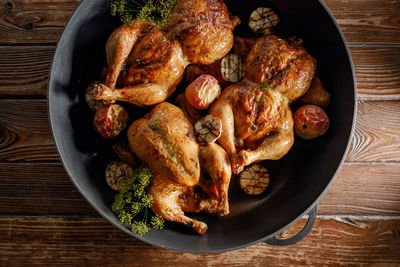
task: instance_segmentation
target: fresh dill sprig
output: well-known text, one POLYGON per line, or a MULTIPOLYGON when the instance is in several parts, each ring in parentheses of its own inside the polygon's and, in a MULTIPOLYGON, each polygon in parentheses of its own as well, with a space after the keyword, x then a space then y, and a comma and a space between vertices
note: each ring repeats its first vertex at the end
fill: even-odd
POLYGON ((161 216, 157 215, 151 218, 151 224, 153 228, 158 230, 164 228, 165 221, 161 216))
POLYGON ((128 23, 135 18, 148 21, 154 25, 161 28, 161 29, 165 29, 173 9, 178 2, 178 0, 116 0, 110 4, 110 12, 112 16, 119 16, 123 23, 128 23))
POLYGON ((137 168, 132 176, 124 179, 121 183, 122 187, 119 193, 115 196, 114 201, 111 207, 113 211, 121 222, 131 227, 132 232, 142 235, 148 232, 151 227, 155 229, 162 229, 165 221, 160 215, 152 215, 149 223, 148 218, 149 210, 153 202, 152 196, 147 192, 147 188, 150 184, 152 175, 151 171, 146 167, 142 167, 137 168), (142 215, 142 220, 138 219, 142 215))

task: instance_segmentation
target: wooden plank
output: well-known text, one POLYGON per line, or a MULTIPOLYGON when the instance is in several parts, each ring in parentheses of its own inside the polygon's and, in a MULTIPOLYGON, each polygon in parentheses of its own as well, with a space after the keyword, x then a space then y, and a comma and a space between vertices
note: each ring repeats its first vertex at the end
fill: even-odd
MULTIPOLYGON (((67 219, 59 218, 2 218, 0 220, 0 235, 2 239, 0 246, 0 265, 9 266, 26 266, 52 264, 70 265, 133 266, 166 266, 200 266, 315 266, 322 265, 327 266, 373 264, 393 264, 400 263, 400 220, 369 220, 365 219, 357 220, 340 217, 336 219, 317 219, 313 229, 305 239, 294 245, 287 247, 276 247, 261 243, 235 251, 216 254, 200 255, 170 251, 155 247, 134 239, 115 228, 102 218, 67 219)), ((305 222, 301 220, 282 235, 288 236, 299 230, 305 222)))
POLYGON ((49 127, 47 117, 47 109, 45 100, 0 100, 0 161, 58 161, 58 156, 49 127))
POLYGON ((47 93, 47 86, 48 76, 53 55, 54 46, 37 46, 33 47, 19 46, 0 46, 0 97, 45 97, 47 93))
MULTIPOLYGON (((58 155, 52 138, 47 119, 46 100, 0 100, 0 161, 15 162, 25 162, 36 161, 47 162, 51 161, 58 162, 58 155)), ((400 162, 400 115, 400 101, 359 101, 356 129, 352 142, 350 150, 347 157, 347 161, 356 162, 400 162)))
POLYGON ((55 0, 23 0, 19 1, 7 0, 2 0, 0 6, 0 44, 33 44, 56 43, 67 21, 75 8, 76 8, 80 0, 71 0, 67 1, 55 0))
MULTIPOLYGON (((7 0, 3 0, 0 5, 0 44, 32 44, 55 43, 58 39, 61 32, 67 20, 75 8, 78 4, 79 0, 69 0, 67 3, 60 0, 53 1, 41 0, 23 0, 17 1, 7 0)), ((399 19, 400 1, 374 0, 326 0, 325 2, 335 16, 343 31, 347 40, 351 44, 371 44, 400 45, 400 28, 399 19)))
MULTIPOLYGON (((54 46, 0 46, 0 98, 21 98, 34 97, 45 98, 47 91, 47 81, 52 58, 54 51, 54 46)), ((400 100, 400 48, 383 48, 353 47, 351 51, 355 66, 357 79, 358 93, 358 97, 362 99, 372 99, 376 100, 383 99, 389 99, 400 100)))
POLYGON ((400 44, 400 1, 374 0, 326 0, 324 1, 329 8, 336 19, 342 30, 348 43, 351 44, 365 44, 388 45, 396 45, 400 44))
MULTIPOLYGON (((14 216, 36 215, 34 216, 72 215, 99 216, 95 210, 91 207, 75 188, 61 165, 62 164, 20 164, 0 163, 0 214, 14 216)), ((361 164, 345 163, 338 176, 328 191, 319 203, 318 214, 323 215, 348 214, 353 215, 359 215, 400 216, 400 182, 399 178, 400 172, 400 164, 389 164, 385 163, 371 164, 361 164)))
POLYGON ((348 161, 367 161, 372 162, 376 161, 383 162, 396 162, 400 161, 400 101, 361 101, 358 106, 356 127, 349 152, 346 159, 348 161))
POLYGON ((400 164, 396 164, 380 163, 376 164, 364 163, 345 163, 334 182, 327 192, 318 204, 318 214, 323 215, 343 214, 366 215, 400 215, 400 164))
POLYGON ((0 164, 0 215, 74 215, 99 216, 96 212, 75 188, 61 164, 34 164, 0 164))
POLYGON ((359 99, 391 100, 400 100, 400 48, 379 48, 357 47, 352 47, 350 50, 354 62, 357 81, 357 94, 359 99))

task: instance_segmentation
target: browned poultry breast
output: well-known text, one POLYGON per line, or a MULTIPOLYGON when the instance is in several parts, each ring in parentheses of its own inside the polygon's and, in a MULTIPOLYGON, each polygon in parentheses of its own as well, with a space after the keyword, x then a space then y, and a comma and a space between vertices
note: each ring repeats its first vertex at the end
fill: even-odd
POLYGON ((286 154, 292 146, 294 138, 293 129, 293 118, 289 106, 290 102, 299 98, 307 91, 315 72, 315 61, 302 46, 295 44, 290 44, 286 41, 275 36, 271 35, 257 41, 247 58, 247 72, 245 80, 230 86, 225 89, 221 96, 211 107, 210 114, 221 119, 222 123, 222 132, 219 141, 230 157, 233 173, 240 173, 245 165, 264 160, 277 160, 286 154))
POLYGON ((183 52, 191 64, 210 64, 226 55, 232 47, 234 37, 232 32, 236 24, 240 23, 239 19, 235 17, 231 20, 226 6, 222 0, 188 0, 184 1, 180 1, 172 13, 170 22, 168 27, 169 33, 182 44, 183 52))
POLYGON ((227 194, 231 175, 231 169, 227 154, 219 145, 215 144, 200 146, 196 143, 192 126, 180 108, 165 102, 153 108, 151 112, 143 118, 133 122, 127 133, 130 146, 132 150, 151 170, 154 175, 149 191, 154 200, 152 208, 155 212, 168 220, 186 224, 192 226, 197 232, 202 233, 207 229, 206 224, 189 218, 184 215, 184 211, 191 212, 203 211, 225 215, 229 213, 228 196, 227 194), (201 167, 211 176, 211 180, 206 183, 201 179, 201 167), (196 185, 204 189, 204 195, 194 193, 196 185))
POLYGON ((121 26, 114 31, 109 38, 106 45, 107 67, 105 82, 93 86, 92 95, 97 100, 129 102, 139 106, 152 105, 162 102, 168 98, 176 88, 182 78, 185 67, 191 63, 210 64, 226 55, 233 45, 233 29, 238 22, 238 18, 231 20, 226 7, 222 0, 181 0, 173 10, 168 25, 168 31, 163 31, 153 26, 149 22, 136 20, 121 26))
POLYGON ((159 174, 164 177, 186 186, 193 186, 198 184, 200 176, 199 146, 196 142, 192 126, 181 110, 172 104, 166 103, 161 103, 154 108, 144 118, 134 121, 128 130, 128 139, 133 152, 138 156, 141 161, 146 163, 153 172, 159 174))

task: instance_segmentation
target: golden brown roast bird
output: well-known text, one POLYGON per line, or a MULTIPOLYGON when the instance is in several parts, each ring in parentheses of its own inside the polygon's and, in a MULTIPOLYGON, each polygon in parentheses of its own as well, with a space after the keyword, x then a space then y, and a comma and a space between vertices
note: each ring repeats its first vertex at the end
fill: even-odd
POLYGON ((181 80, 186 66, 192 63, 210 64, 226 55, 233 46, 233 29, 240 21, 236 18, 231 19, 223 0, 180 0, 173 10, 166 31, 159 29, 147 21, 135 20, 116 29, 107 40, 106 47, 106 53, 107 65, 105 82, 96 84, 92 91, 93 97, 98 100, 111 101, 125 101, 139 106, 152 105, 163 102, 172 94, 181 80))
POLYGON ((293 116, 288 104, 299 98, 307 91, 314 76, 316 67, 316 61, 299 43, 295 42, 290 43, 273 35, 269 35, 258 40, 247 57, 246 68, 246 76, 243 81, 232 85, 226 88, 218 100, 211 106, 210 114, 222 120, 222 133, 218 141, 229 155, 233 172, 237 174, 241 172, 244 167, 252 163, 264 160, 277 160, 284 156, 290 149, 294 142, 293 123, 293 116))
POLYGON ((153 211, 167 220, 182 223, 193 227, 196 232, 203 234, 208 226, 204 223, 187 217, 183 212, 198 212, 203 211, 225 215, 229 213, 228 196, 228 189, 231 176, 231 169, 229 159, 224 149, 215 143, 201 146, 197 143, 194 134, 193 127, 180 109, 174 105, 164 102, 156 106, 144 118, 134 121, 128 130, 128 139, 132 150, 151 170, 154 175, 149 191, 154 201, 151 207, 153 211), (201 176, 206 171, 210 176, 211 180, 204 180, 201 176), (203 188, 203 193, 196 191, 196 187, 203 188))

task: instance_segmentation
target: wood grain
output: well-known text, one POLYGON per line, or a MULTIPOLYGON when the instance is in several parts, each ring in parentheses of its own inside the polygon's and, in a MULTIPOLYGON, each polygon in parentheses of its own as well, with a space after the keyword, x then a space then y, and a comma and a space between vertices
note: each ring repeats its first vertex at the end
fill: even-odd
POLYGON ((58 163, 54 164, 34 164, 0 164, 0 215, 69 215, 98 216, 98 214, 81 195, 74 186, 65 171, 62 165, 58 163))
POLYGON ((342 30, 348 43, 354 45, 359 44, 394 45, 400 45, 400 1, 374 0, 326 0, 324 1, 329 8, 336 19, 342 30))
MULTIPOLYGON (((78 192, 65 172, 61 164, 24 164, 0 163, 0 214, 12 216, 30 215, 35 216, 86 216, 99 217, 97 213, 78 192)), ((318 205, 318 215, 334 215, 338 214, 359 215, 400 216, 400 182, 399 178, 400 170, 400 164, 389 164, 385 163, 371 164, 361 164, 345 163, 336 179, 318 205)))
POLYGON ((0 100, 0 161, 58 161, 58 154, 54 145, 54 141, 51 134, 48 123, 46 101, 42 100, 22 100, 18 101, 14 100, 0 100))
POLYGON ((346 159, 348 161, 368 161, 391 162, 396 162, 400 161, 400 101, 361 101, 358 106, 356 127, 349 152, 346 159))
POLYGON ((0 97, 45 97, 47 92, 47 84, 48 76, 53 55, 54 46, 42 46, 36 47, 16 46, 0 46, 0 97))
POLYGON ((0 0, 0 44, 37 44, 56 43, 60 35, 65 24, 75 8, 77 7, 79 1, 77 0, 62 1, 58 0, 54 1, 39 0, 23 0, 19 1, 7 0, 0 0))
MULTIPOLYGON (((72 12, 78 4, 79 0, 71 0, 64 2, 59 0, 55 1, 37 0, 22 0, 18 1, 6 0, 0 0, 0 44, 43 44, 56 43, 65 24, 72 12)), ((343 31, 347 40, 350 44, 395 45, 400 45, 400 1, 374 0, 326 0, 325 2, 330 9, 337 20, 343 31)))
MULTIPOLYGON (((0 98, 42 98, 46 97, 47 89, 47 81, 50 68, 51 62, 55 47, 51 46, 0 46, 0 98)), ((358 95, 359 99, 384 100, 390 99, 395 100, 400 100, 400 48, 382 48, 354 47, 350 49, 354 61, 357 79, 358 95)))
POLYGON ((318 203, 318 214, 323 215, 343 214, 364 215, 400 215, 400 164, 378 163, 379 164, 363 163, 345 163, 341 169, 337 177, 332 185, 322 199, 318 203))
MULTIPOLYGON (((0 218, 0 235, 2 239, 0 246, 0 264, 6 266, 28 266, 49 264, 119 266, 123 265, 136 266, 284 266, 292 265, 299 266, 314 266, 318 265, 331 266, 381 263, 392 264, 400 262, 400 220, 357 220, 342 217, 328 220, 318 219, 311 233, 299 243, 285 248, 275 247, 262 243, 239 250, 217 254, 199 255, 169 251, 148 245, 142 242, 130 237, 112 226, 102 218, 69 219, 59 218, 0 218)), ((300 221, 283 235, 291 235, 300 229, 304 221, 300 221)))
MULTIPOLYGON (((58 161, 58 155, 56 151, 47 120, 46 100, 0 100, 0 161, 15 162, 27 162, 36 161, 41 162, 58 161)), ((359 101, 356 129, 346 161, 356 162, 400 162, 400 115, 400 101, 359 101)))
POLYGON ((368 100, 400 100, 400 48, 379 48, 357 47, 352 47, 350 50, 355 67, 357 82, 357 94, 359 99, 368 100))

